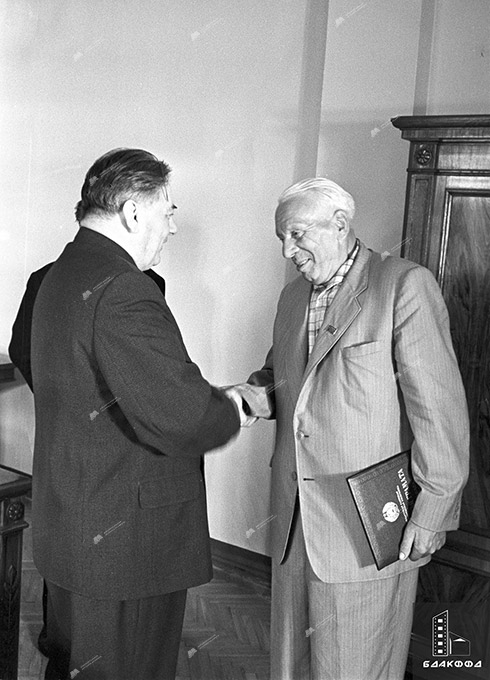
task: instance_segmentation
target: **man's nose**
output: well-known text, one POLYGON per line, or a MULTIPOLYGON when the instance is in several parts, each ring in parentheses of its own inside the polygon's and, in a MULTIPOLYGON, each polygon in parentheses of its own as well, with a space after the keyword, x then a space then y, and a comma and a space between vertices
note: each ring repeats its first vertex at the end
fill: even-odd
POLYGON ((294 241, 291 237, 285 237, 282 244, 282 251, 283 257, 288 259, 292 258, 298 249, 294 241))

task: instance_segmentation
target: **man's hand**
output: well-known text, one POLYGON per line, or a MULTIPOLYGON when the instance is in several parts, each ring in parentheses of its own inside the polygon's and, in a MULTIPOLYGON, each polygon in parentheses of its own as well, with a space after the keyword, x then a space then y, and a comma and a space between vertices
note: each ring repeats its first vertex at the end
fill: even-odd
POLYGON ((228 386, 239 393, 248 407, 247 414, 259 418, 270 419, 273 408, 271 404, 271 398, 270 393, 274 391, 274 386, 259 386, 245 383, 228 386))
POLYGON ((259 418, 270 419, 273 412, 273 406, 271 400, 270 394, 275 388, 268 386, 258 386, 246 383, 224 386, 218 388, 234 401, 240 413, 242 427, 248 427, 255 422, 259 418))
POLYGON ((220 388, 236 405, 239 414, 241 427, 248 427, 255 423, 258 418, 250 415, 248 405, 243 399, 240 391, 233 386, 220 388))
POLYGON ((432 554, 441 548, 444 544, 446 540, 446 531, 435 532, 421 527, 409 520, 405 529, 402 542, 400 547, 399 560, 406 560, 408 556, 413 562, 432 554))

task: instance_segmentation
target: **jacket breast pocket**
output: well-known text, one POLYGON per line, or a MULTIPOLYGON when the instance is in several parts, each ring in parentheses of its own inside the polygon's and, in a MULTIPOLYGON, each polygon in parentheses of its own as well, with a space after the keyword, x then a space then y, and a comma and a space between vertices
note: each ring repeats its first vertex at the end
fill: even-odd
POLYGON ((355 359, 355 358, 379 352, 387 348, 386 342, 378 341, 373 341, 347 346, 341 349, 342 355, 346 358, 350 358, 355 359))
POLYGON ((388 387, 392 387, 394 373, 393 369, 391 348, 390 343, 381 341, 373 341, 345 347, 341 350, 340 373, 340 381, 344 395, 344 401, 352 405, 359 404, 362 400, 366 411, 374 412, 377 403, 372 394, 385 394, 388 387))
POLYGON ((198 498, 203 488, 203 484, 200 473, 194 472, 167 477, 141 481, 138 485, 138 499, 140 508, 156 508, 188 501, 194 500, 198 498))

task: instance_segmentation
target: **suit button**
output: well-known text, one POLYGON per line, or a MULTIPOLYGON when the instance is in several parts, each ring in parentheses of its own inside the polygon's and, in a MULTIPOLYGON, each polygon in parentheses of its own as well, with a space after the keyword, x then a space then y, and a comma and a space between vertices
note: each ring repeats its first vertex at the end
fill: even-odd
POLYGON ((291 478, 292 476, 293 481, 297 481, 297 479, 298 477, 296 472, 295 471, 291 473, 291 478))

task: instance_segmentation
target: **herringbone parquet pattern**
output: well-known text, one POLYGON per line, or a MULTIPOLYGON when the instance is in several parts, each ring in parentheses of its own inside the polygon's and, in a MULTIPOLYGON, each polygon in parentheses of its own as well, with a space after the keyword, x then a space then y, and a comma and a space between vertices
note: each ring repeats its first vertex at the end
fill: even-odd
POLYGON ((191 590, 189 592, 178 671, 179 680, 206 680, 210 679, 223 680, 267 680, 269 676, 269 637, 270 599, 254 591, 252 587, 230 582, 218 574, 211 583, 191 590))
MULTIPOLYGON (((252 579, 243 580, 224 568, 215 566, 215 577, 212 582, 189 590, 176 680, 267 680, 269 676, 270 591, 265 583, 252 579)), ((36 649, 36 640, 42 625, 41 601, 42 581, 32 561, 31 537, 29 528, 25 533, 23 569, 19 674, 19 680, 43 680, 46 660, 36 649)))

